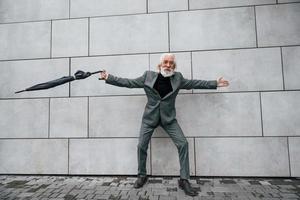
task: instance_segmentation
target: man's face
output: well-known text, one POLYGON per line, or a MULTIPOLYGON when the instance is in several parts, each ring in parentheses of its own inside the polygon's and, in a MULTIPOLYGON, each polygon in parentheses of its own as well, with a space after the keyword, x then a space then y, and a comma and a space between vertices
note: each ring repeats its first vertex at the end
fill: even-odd
POLYGON ((167 71, 170 72, 174 70, 175 68, 175 64, 174 57, 169 55, 168 55, 166 56, 165 56, 161 64, 161 70, 167 71))

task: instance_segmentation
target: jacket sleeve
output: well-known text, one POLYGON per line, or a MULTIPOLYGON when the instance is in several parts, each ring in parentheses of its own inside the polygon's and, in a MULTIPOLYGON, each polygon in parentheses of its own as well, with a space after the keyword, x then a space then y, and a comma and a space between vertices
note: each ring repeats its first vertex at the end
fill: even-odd
POLYGON ((137 78, 133 79, 123 78, 114 76, 110 74, 108 76, 107 80, 105 82, 109 84, 121 87, 134 88, 143 88, 146 76, 146 71, 143 75, 137 78))
POLYGON ((181 89, 216 89, 217 87, 217 81, 215 80, 209 80, 211 81, 203 80, 192 80, 186 79, 182 77, 181 83, 180 86, 181 89))

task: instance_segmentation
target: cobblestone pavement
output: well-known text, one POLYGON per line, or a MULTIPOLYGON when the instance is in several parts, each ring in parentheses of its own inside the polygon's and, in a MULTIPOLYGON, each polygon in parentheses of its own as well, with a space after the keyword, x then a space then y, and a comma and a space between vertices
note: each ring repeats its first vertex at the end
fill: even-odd
POLYGON ((150 177, 148 181, 144 187, 139 189, 134 189, 133 184, 137 177, 119 176, 30 176, 0 175, 0 200, 7 200, 26 199, 37 200, 52 199, 61 200, 86 199, 137 200, 190 200, 197 199, 206 200, 210 199, 217 200, 252 200, 256 199, 271 200, 285 199, 284 200, 300 199, 300 179, 266 178, 202 178, 197 177, 191 179, 192 186, 198 189, 199 195, 195 197, 186 196, 182 190, 178 188, 177 181, 179 177, 150 177))

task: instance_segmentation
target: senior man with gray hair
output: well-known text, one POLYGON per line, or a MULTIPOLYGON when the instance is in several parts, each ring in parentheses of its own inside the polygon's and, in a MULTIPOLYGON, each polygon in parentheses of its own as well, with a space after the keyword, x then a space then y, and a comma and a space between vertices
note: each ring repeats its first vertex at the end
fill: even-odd
POLYGON ((188 143, 176 119, 175 100, 180 89, 215 89, 218 87, 225 87, 229 85, 229 82, 221 77, 217 80, 205 81, 207 80, 191 80, 185 79, 181 73, 175 71, 176 63, 174 54, 166 53, 161 56, 159 65, 158 66, 158 72, 151 71, 147 71, 141 76, 134 79, 130 79, 113 76, 104 71, 100 74, 100 79, 104 79, 109 84, 121 87, 134 88, 144 88, 148 101, 145 107, 140 130, 139 141, 137 146, 138 166, 138 177, 134 185, 135 188, 141 188, 147 181, 146 169, 147 151, 150 140, 155 128, 161 126, 171 138, 178 150, 180 165, 180 178, 178 181, 179 187, 184 190, 185 194, 192 196, 198 195, 198 192, 193 188, 191 186, 188 180, 190 179, 188 143))

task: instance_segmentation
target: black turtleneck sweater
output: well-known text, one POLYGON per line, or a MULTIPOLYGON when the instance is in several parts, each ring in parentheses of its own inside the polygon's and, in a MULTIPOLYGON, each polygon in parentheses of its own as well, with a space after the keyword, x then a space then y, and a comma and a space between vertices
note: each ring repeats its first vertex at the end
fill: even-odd
POLYGON ((173 90, 171 85, 170 78, 171 77, 163 77, 160 72, 158 75, 158 77, 154 85, 154 89, 157 90, 160 95, 161 99, 162 98, 164 97, 173 90))

